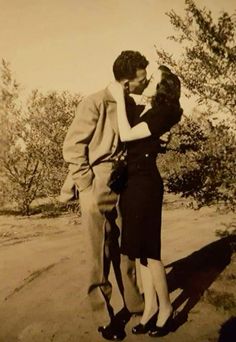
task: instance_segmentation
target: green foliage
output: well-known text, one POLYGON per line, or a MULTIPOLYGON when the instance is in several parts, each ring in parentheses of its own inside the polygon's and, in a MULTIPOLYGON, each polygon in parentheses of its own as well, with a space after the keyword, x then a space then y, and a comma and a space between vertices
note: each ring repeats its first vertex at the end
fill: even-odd
POLYGON ((42 195, 53 196, 58 195, 66 175, 68 171, 62 155, 62 146, 68 127, 71 122, 74 115, 75 109, 81 99, 79 95, 72 95, 67 92, 58 93, 56 92, 51 92, 45 95, 34 90, 28 100, 28 114, 24 121, 25 121, 25 125, 29 127, 27 139, 27 150, 33 150, 34 156, 43 166, 45 176, 43 184, 42 195))
POLYGON ((235 315, 236 313, 236 300, 235 296, 231 293, 225 292, 220 292, 213 289, 208 289, 206 292, 205 296, 205 300, 214 306, 219 310, 220 309, 226 311, 228 311, 230 314, 235 315))
POLYGON ((29 97, 24 107, 20 101, 21 94, 19 84, 14 80, 8 63, 3 60, 2 65, 0 84, 0 94, 1 142, 0 165, 0 180, 2 200, 16 203, 23 214, 29 214, 30 205, 35 198, 40 195, 42 196, 59 194, 60 188, 67 172, 62 156, 62 145, 68 126, 72 119, 75 108, 81 99, 79 95, 71 95, 66 92, 61 93, 51 92, 46 95, 34 90, 29 97))
POLYGON ((24 144, 22 138, 26 129, 22 121, 22 107, 19 100, 20 88, 19 84, 13 79, 8 63, 3 60, 2 63, 1 75, 0 100, 1 105, 0 109, 1 127, 1 151, 0 158, 1 186, 2 198, 4 195, 4 200, 14 201, 17 202, 22 212, 27 213, 27 209, 30 203, 33 199, 40 186, 40 179, 41 173, 38 161, 31 160, 30 155, 26 155, 24 144))
POLYGON ((173 137, 169 146, 169 150, 160 162, 162 171, 165 178, 168 191, 176 193, 181 193, 183 197, 190 197, 194 199, 199 206, 223 203, 233 209, 236 203, 235 163, 236 149, 236 135, 223 123, 214 126, 211 121, 204 115, 197 117, 185 117, 182 123, 177 126, 173 132, 173 137))
POLYGON ((183 49, 182 54, 177 58, 163 50, 156 48, 158 63, 165 63, 174 69, 180 78, 183 84, 189 92, 188 94, 194 94, 200 103, 204 103, 208 105, 218 105, 211 108, 215 111, 226 110, 235 117, 235 113, 236 95, 235 91, 236 83, 236 70, 235 66, 236 58, 235 33, 236 23, 236 18, 235 14, 230 15, 225 12, 221 14, 216 23, 213 20, 211 12, 205 8, 199 9, 193 0, 185 0, 186 7, 184 17, 179 16, 173 9, 167 13, 173 26, 176 31, 176 35, 169 38, 180 44, 183 49))
POLYGON ((195 199, 199 206, 222 202, 234 208, 236 200, 235 171, 236 167, 235 162, 236 158, 235 143, 235 129, 236 119, 235 115, 236 93, 236 53, 235 38, 236 16, 223 12, 215 23, 210 10, 198 8, 193 0, 185 0, 185 14, 182 18, 173 9, 167 14, 176 32, 175 36, 169 37, 182 47, 182 54, 176 56, 156 48, 158 63, 168 65, 177 73, 188 96, 194 95, 201 107, 203 112, 201 116, 194 115, 188 118, 184 118, 183 122, 175 128, 170 151, 161 160, 162 169, 166 177, 167 190, 195 199), (215 117, 229 115, 227 124, 222 122, 213 125, 211 120, 213 113, 215 117))

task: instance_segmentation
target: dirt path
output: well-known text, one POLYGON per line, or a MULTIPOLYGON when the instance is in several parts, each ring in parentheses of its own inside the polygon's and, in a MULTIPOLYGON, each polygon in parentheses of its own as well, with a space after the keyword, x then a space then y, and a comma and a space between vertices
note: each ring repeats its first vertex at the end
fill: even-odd
MULTIPOLYGON (((29 218, 0 216, 0 342, 89 342, 104 341, 96 331, 91 331, 91 313, 85 302, 83 278, 86 272, 86 247, 83 242, 83 232, 78 219, 74 214, 70 214, 56 218, 41 218, 36 216, 29 218)), ((203 292, 209 288, 230 261, 230 255, 221 252, 225 247, 224 243, 214 242, 218 239, 215 234, 216 229, 224 229, 232 220, 232 215, 216 213, 214 208, 205 208, 199 211, 195 211, 181 207, 176 207, 172 204, 165 207, 163 221, 163 260, 167 266, 168 278, 172 300, 183 314, 179 316, 180 325, 178 330, 159 340, 174 342, 199 342, 216 341, 219 327, 228 317, 226 313, 216 310, 211 304, 199 299, 203 292)), ((139 318, 134 316, 127 326, 127 342, 141 341, 151 341, 149 336, 135 336, 130 333, 131 327, 137 323, 139 318)), ((119 296, 115 294, 113 302, 119 306, 119 296)))

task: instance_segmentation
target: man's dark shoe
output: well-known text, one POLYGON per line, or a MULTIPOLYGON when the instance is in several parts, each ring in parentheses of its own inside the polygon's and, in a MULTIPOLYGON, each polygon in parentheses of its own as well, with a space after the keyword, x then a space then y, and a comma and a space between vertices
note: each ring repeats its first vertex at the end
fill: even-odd
POLYGON ((126 336, 126 334, 124 328, 120 327, 121 328, 115 327, 112 324, 112 323, 105 327, 99 327, 98 330, 102 335, 103 338, 108 340, 115 341, 122 341, 126 336))
POLYGON ((116 320, 122 322, 124 325, 128 323, 132 315, 129 310, 125 307, 123 308, 115 315, 114 320, 116 320))
POLYGON ((99 327, 98 330, 106 340, 119 341, 123 340, 126 336, 125 330, 125 326, 128 322, 130 319, 132 315, 127 308, 124 307, 113 317, 109 325, 103 327, 99 327))

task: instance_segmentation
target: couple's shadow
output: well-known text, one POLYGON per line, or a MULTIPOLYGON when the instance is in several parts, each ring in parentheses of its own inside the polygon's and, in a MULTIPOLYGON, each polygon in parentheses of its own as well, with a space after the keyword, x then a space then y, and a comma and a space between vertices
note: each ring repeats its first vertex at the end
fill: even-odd
POLYGON ((175 324, 173 330, 177 330, 179 326, 180 326, 186 322, 188 318, 188 314, 193 307, 197 304, 203 294, 211 285, 230 262, 233 251, 232 244, 235 244, 236 240, 236 236, 229 236, 216 241, 206 246, 184 258, 167 265, 166 268, 173 267, 167 275, 168 288, 170 293, 178 289, 182 289, 181 293, 177 296, 172 304, 174 309, 177 313, 175 317, 175 324), (184 303, 184 306, 180 309, 180 308, 184 303))

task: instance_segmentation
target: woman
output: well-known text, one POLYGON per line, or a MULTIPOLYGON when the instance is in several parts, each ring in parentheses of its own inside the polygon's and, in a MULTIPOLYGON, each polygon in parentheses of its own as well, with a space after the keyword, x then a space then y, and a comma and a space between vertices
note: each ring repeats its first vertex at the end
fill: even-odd
POLYGON ((150 103, 145 106, 138 105, 136 114, 129 122, 126 113, 123 88, 117 83, 109 88, 117 102, 118 123, 121 141, 126 142, 127 150, 128 178, 127 185, 120 195, 120 208, 122 216, 122 226, 121 253, 127 255, 132 259, 140 259, 140 268, 145 300, 145 308, 140 323, 131 330, 135 334, 149 333, 150 337, 163 336, 169 332, 173 316, 173 310, 170 300, 167 285, 165 270, 161 260, 160 252, 161 248, 161 219, 163 192, 163 182, 156 165, 156 159, 160 146, 160 136, 170 130, 172 126, 180 120, 182 113, 179 102, 180 92, 180 81, 167 67, 163 66, 159 68, 159 77, 158 81, 154 78, 149 84, 145 92, 151 99, 150 103), (155 84, 155 95, 150 97, 152 93, 153 84, 155 84), (157 297, 159 304, 159 310, 157 315, 157 297))

